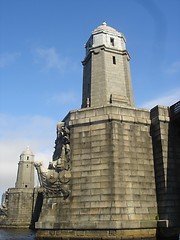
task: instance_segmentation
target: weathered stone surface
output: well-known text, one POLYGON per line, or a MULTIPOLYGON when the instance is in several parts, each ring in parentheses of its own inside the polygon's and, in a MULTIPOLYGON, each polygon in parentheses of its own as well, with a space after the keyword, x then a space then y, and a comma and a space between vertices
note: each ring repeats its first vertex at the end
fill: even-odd
POLYGON ((94 229, 129 229, 129 231, 135 228, 156 228, 156 223, 155 219, 157 215, 154 170, 152 146, 152 142, 150 134, 150 124, 148 124, 150 116, 149 111, 144 110, 137 122, 135 116, 139 110, 125 107, 119 107, 113 106, 101 107, 93 109, 89 108, 71 112, 66 119, 66 124, 69 126, 72 146, 71 157, 72 161, 71 196, 66 200, 60 200, 56 199, 56 208, 55 213, 52 209, 52 205, 49 199, 45 200, 42 213, 36 227, 38 229, 44 228, 55 229, 88 229, 92 233, 94 229), (108 118, 98 122, 96 118, 91 117, 91 124, 87 125, 86 116, 90 116, 86 112, 92 112, 96 116, 101 113, 114 112, 111 116, 111 122, 108 118), (121 111, 126 113, 126 120, 120 120, 118 116, 121 111), (46 221, 47 212, 48 208, 48 216, 53 216, 56 212, 56 224, 49 217, 46 221))
POLYGON ((180 197, 179 182, 180 170, 180 149, 179 151, 180 141, 179 133, 180 127, 180 123, 178 120, 174 121, 170 121, 170 112, 168 107, 157 106, 151 110, 152 131, 153 149, 154 154, 155 174, 156 179, 157 199, 158 209, 159 227, 161 222, 165 222, 168 221, 168 227, 172 227, 176 228, 179 227, 180 217, 180 211, 179 207, 180 197))
MULTIPOLYGON (((153 239, 155 240, 156 231, 153 229, 149 229, 143 228, 145 229, 124 230, 126 229, 116 230, 100 230, 98 229, 90 231, 88 230, 74 230, 76 231, 68 230, 45 230, 41 231, 41 230, 37 232, 37 240, 44 239, 49 239, 49 237, 53 237, 53 238, 65 240, 70 239, 93 239, 102 240, 109 239, 107 240, 120 239, 127 239, 125 240, 135 239, 139 240, 140 238, 153 239)), ((122 223, 125 224, 125 223, 126 222, 122 223)), ((139 224, 135 225, 138 226, 138 225, 139 224)))
POLYGON ((0 215, 0 227, 6 227, 4 226, 11 227, 15 227, 19 228, 20 227, 27 228, 31 225, 33 206, 34 199, 35 197, 34 190, 32 189, 25 188, 23 189, 11 188, 9 189, 8 190, 8 196, 7 207, 6 216, 2 219, 0 215))

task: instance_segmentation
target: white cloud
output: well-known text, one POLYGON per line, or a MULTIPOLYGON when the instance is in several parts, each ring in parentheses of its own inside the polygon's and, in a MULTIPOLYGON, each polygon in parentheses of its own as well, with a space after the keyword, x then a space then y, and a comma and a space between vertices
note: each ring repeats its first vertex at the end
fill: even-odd
POLYGON ((6 53, 0 54, 0 68, 3 68, 13 63, 17 60, 18 56, 19 58, 21 54, 18 52, 14 52, 12 53, 6 53))
POLYGON ((144 108, 150 109, 156 106, 156 105, 169 106, 173 105, 175 103, 180 100, 180 89, 177 89, 173 90, 169 92, 164 94, 164 95, 157 98, 156 98, 144 103, 142 106, 144 108))
POLYGON ((169 75, 170 74, 175 74, 180 72, 180 61, 177 61, 173 63, 166 69, 166 71, 169 75))
POLYGON ((10 187, 14 187, 16 179, 18 162, 19 162, 19 157, 23 150, 26 149, 26 146, 30 146, 31 149, 35 155, 35 161, 43 161, 46 167, 49 161, 51 161, 54 148, 54 143, 56 135, 56 122, 52 119, 46 117, 38 116, 22 116, 18 117, 2 114, 0 114, 0 176, 0 199, 2 194, 6 189, 10 187))
POLYGON ((62 72, 67 68, 68 63, 68 59, 61 56, 60 55, 55 48, 51 47, 53 48, 38 48, 35 50, 36 54, 36 63, 44 63, 45 65, 45 69, 57 69, 62 72))

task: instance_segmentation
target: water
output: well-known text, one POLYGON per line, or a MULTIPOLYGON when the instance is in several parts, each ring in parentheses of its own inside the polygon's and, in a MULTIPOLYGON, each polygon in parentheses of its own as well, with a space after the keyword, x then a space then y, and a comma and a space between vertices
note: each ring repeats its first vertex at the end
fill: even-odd
MULTIPOLYGON (((35 240, 35 231, 34 231, 27 229, 0 229, 0 240, 35 240)), ((141 240, 149 240, 147 239, 138 239, 141 240)))
POLYGON ((0 229, 0 240, 35 240, 35 232, 31 230, 27 229, 0 229))
MULTIPOLYGON (((0 240, 35 240, 35 231, 34 231, 27 229, 0 229, 0 240)), ((148 240, 146 239, 138 239, 141 240, 148 240)))
MULTIPOLYGON (((33 231, 29 229, 1 229, 0 227, 0 240, 35 240, 35 231, 33 231)), ((141 240, 148 240, 147 238, 145 239, 138 239, 141 240)), ((180 234, 178 239, 177 237, 177 240, 179 239, 180 240, 180 234)), ((153 240, 155 240, 154 237, 153 240)))

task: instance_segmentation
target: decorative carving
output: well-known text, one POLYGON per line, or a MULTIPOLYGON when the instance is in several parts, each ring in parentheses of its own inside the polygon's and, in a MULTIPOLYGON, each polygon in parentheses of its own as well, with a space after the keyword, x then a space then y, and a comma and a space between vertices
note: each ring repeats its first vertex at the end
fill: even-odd
POLYGON ((42 164, 40 163, 35 163, 35 166, 37 170, 38 174, 39 181, 45 195, 48 196, 53 196, 58 197, 56 196, 64 197, 64 199, 68 197, 70 193, 69 187, 69 183, 71 176, 70 155, 70 132, 68 128, 64 125, 64 122, 61 122, 57 124, 57 137, 55 143, 55 150, 53 155, 53 159, 49 164, 48 168, 45 172, 42 168, 42 164))
POLYGON ((3 216, 1 215, 6 216, 7 216, 7 210, 8 204, 8 200, 9 188, 2 196, 2 203, 0 207, 0 216, 3 216))
POLYGON ((62 156, 63 147, 64 146, 65 153, 67 155, 67 158, 70 158, 70 136, 69 129, 66 127, 65 127, 63 122, 61 122, 57 124, 57 138, 55 142, 55 150, 53 156, 53 161, 57 160, 62 157, 62 156))

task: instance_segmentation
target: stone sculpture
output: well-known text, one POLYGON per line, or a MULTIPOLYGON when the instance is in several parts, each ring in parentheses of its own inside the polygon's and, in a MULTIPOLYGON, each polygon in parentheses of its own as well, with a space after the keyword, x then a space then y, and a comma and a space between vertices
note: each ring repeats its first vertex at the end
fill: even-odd
POLYGON ((37 170, 39 179, 40 185, 46 197, 47 196, 58 196, 66 198, 69 196, 70 192, 69 187, 69 183, 71 175, 70 158, 70 134, 69 130, 65 125, 63 122, 61 122, 57 124, 57 138, 55 142, 55 150, 53 155, 53 159, 49 164, 48 168, 45 172, 42 168, 42 163, 35 163, 35 166, 37 170))

